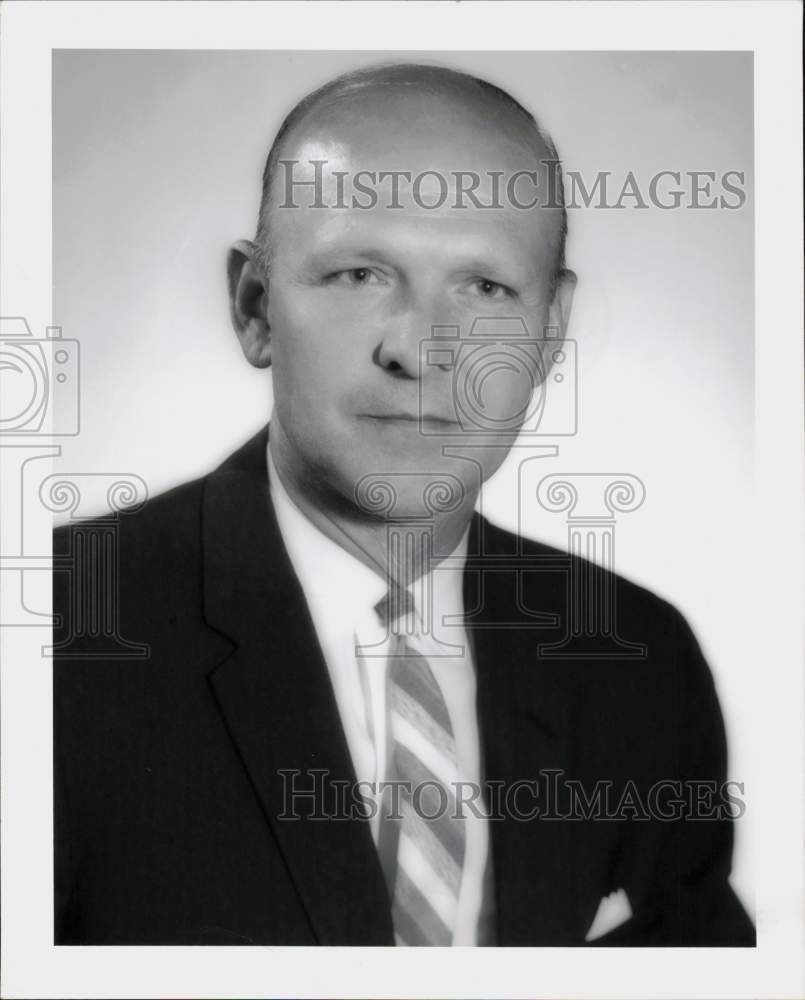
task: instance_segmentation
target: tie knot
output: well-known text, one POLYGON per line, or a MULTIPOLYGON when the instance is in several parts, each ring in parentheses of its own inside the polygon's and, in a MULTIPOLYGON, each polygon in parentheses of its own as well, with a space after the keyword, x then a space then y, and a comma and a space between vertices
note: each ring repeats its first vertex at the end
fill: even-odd
POLYGON ((396 586, 391 588, 375 606, 375 611, 381 624, 385 628, 390 628, 401 619, 412 617, 414 612, 414 599, 408 590, 396 586))

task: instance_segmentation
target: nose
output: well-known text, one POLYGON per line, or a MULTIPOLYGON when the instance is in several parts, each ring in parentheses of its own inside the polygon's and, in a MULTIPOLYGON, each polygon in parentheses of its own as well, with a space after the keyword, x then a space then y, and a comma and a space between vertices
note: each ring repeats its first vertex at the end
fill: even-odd
POLYGON ((450 323, 447 307, 437 296, 407 294, 394 314, 388 317, 384 325, 381 339, 376 352, 376 362, 389 373, 401 378, 420 379, 424 372, 420 363, 421 344, 432 337, 434 326, 450 323))

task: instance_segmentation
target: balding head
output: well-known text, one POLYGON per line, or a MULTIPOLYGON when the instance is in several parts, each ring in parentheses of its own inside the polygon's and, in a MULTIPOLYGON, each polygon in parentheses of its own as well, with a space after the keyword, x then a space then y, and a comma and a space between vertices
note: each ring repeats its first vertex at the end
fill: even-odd
POLYGON ((510 175, 517 170, 539 173, 550 192, 542 192, 540 208, 549 208, 556 221, 548 227, 553 245, 552 286, 565 261, 566 222, 560 162, 552 139, 541 129, 533 116, 506 91, 484 80, 451 69, 417 64, 399 64, 366 69, 342 75, 308 95, 293 108, 279 128, 265 165, 256 243, 263 264, 267 271, 280 243, 275 210, 282 201, 284 186, 283 165, 326 159, 330 170, 338 170, 340 155, 349 152, 352 169, 357 161, 369 171, 443 172, 466 172, 467 166, 483 163, 486 179, 510 175))
POLYGON ((471 515, 479 487, 498 468, 526 420, 539 415, 537 387, 545 383, 568 319, 576 277, 563 267, 564 210, 556 152, 533 118, 504 91, 468 75, 434 67, 401 65, 362 71, 337 79, 304 99, 284 121, 266 164, 258 241, 235 243, 227 259, 232 322, 250 363, 273 368, 272 454, 282 477, 317 510, 325 509, 344 526, 375 517, 357 501, 360 484, 382 472, 394 476, 395 516, 420 516, 429 477, 447 475, 459 491, 461 518, 471 515), (457 441, 472 442, 472 459, 444 447, 457 441))

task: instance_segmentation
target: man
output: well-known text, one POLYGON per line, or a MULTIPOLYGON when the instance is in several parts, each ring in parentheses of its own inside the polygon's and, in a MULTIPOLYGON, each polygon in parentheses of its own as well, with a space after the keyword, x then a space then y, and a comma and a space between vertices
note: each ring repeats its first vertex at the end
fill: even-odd
MULTIPOLYGON (((256 240, 235 244, 227 260, 232 320, 249 362, 272 370, 275 402, 270 425, 209 476, 157 498, 121 521, 118 552, 120 633, 149 647, 144 661, 104 659, 72 640, 55 671, 56 939, 57 943, 417 945, 752 945, 755 931, 728 884, 732 842, 731 814, 711 799, 725 780, 724 731, 710 673, 686 624, 675 610, 640 588, 496 528, 475 513, 480 487, 505 460, 554 357, 539 348, 545 330, 561 336, 566 328, 576 278, 564 265, 565 220, 556 150, 528 113, 498 87, 449 70, 404 64, 346 75, 309 96, 286 118, 268 157, 256 240), (591 587, 615 586, 620 629, 644 655, 591 661, 584 651, 557 656, 570 612, 567 581, 585 573, 591 587)), ((57 575, 54 605, 66 623, 94 585, 86 570, 57 575)), ((59 552, 79 552, 80 526, 58 536, 59 552)))

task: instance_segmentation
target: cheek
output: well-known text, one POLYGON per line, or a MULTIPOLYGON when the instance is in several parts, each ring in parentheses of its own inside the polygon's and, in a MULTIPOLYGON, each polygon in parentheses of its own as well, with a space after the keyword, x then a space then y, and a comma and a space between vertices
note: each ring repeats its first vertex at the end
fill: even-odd
POLYGON ((313 294, 277 294, 273 299, 269 313, 272 341, 272 362, 275 400, 281 412, 300 420, 309 415, 331 410, 364 370, 360 363, 360 345, 354 324, 345 324, 325 306, 324 297, 313 294))
POLYGON ((312 288, 282 283, 271 289, 268 319, 272 332, 273 350, 277 359, 293 364, 294 369, 300 366, 316 369, 330 365, 336 378, 338 371, 352 372, 356 377, 367 377, 373 352, 382 337, 385 319, 385 312, 375 296, 332 293, 326 288, 312 288))
POLYGON ((452 386, 457 410, 467 426, 479 431, 507 433, 517 429, 529 410, 529 403, 540 380, 540 365, 537 359, 539 353, 536 347, 525 349, 501 343, 498 347, 467 352, 457 367, 452 386))
POLYGON ((485 381, 477 402, 482 405, 481 414, 485 410, 493 418, 507 424, 509 420, 516 420, 529 401, 538 381, 533 372, 524 365, 520 365, 514 370, 498 371, 485 381))
POLYGON ((272 296, 268 317, 272 340, 272 362, 275 368, 275 375, 291 378, 296 377, 299 371, 315 365, 327 343, 326 331, 322 317, 311 302, 299 297, 278 293, 272 296))

